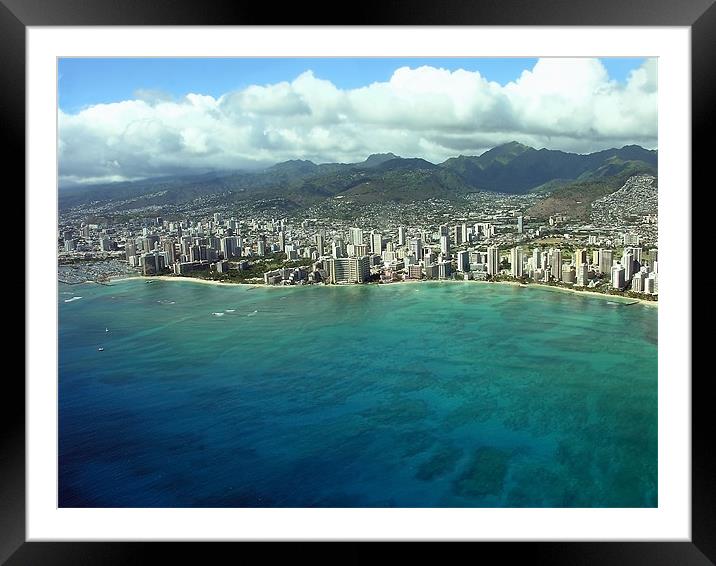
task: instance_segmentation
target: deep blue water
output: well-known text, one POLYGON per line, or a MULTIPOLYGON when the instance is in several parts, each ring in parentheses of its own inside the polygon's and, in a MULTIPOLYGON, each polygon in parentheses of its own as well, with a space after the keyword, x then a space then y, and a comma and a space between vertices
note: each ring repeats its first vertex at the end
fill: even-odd
POLYGON ((299 288, 218 287, 191 283, 135 280, 110 285, 59 285, 59 506, 66 507, 652 507, 657 505, 657 309, 542 289, 466 282, 299 288))

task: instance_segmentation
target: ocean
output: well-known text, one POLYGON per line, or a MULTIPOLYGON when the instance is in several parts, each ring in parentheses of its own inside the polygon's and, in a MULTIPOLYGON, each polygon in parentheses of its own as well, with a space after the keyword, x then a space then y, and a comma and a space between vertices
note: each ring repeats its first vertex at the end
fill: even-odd
POLYGON ((277 288, 203 285, 193 282, 133 279, 106 284, 59 285, 59 507, 656 507, 657 503, 657 308, 540 288, 471 282, 277 288))

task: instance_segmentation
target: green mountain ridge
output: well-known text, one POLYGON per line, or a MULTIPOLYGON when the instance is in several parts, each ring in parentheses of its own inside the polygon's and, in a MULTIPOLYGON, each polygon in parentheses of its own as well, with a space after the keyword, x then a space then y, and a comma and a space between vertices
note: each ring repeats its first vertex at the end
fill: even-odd
POLYGON ((658 163, 657 151, 634 146, 626 146, 588 154, 573 154, 555 150, 536 149, 514 141, 491 149, 478 156, 457 156, 437 165, 420 158, 402 158, 391 153, 373 154, 360 163, 331 163, 317 164, 307 160, 292 160, 280 163, 259 171, 225 171, 62 189, 59 194, 60 209, 97 202, 124 201, 118 208, 181 203, 206 195, 226 193, 230 200, 255 199, 282 199, 297 207, 308 206, 338 196, 358 202, 399 202, 432 198, 457 198, 469 193, 484 191, 523 194, 530 191, 549 192, 584 190, 588 193, 616 190, 623 184, 615 185, 622 177, 640 173, 656 174, 658 163))

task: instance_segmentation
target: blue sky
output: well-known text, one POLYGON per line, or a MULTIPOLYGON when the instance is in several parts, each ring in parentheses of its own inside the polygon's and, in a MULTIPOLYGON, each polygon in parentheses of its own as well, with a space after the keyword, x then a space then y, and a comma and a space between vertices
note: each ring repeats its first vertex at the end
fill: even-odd
MULTIPOLYGON (((75 113, 89 105, 114 102, 135 98, 138 91, 154 91, 179 99, 189 93, 207 94, 216 97, 254 84, 263 85, 292 80, 306 70, 312 70, 317 78, 330 80, 337 88, 351 89, 389 80, 395 69, 405 66, 413 68, 425 65, 452 70, 462 69, 479 72, 485 78, 503 85, 518 78, 524 69, 533 69, 537 58, 374 58, 370 59, 350 58, 257 58, 251 59, 179 58, 63 58, 58 63, 60 108, 66 113, 75 113)), ((631 71, 642 65, 644 58, 601 58, 612 80, 624 82, 631 71)))
POLYGON ((657 147, 658 67, 657 59, 617 58, 449 58, 254 58, 232 59, 202 58, 110 58, 60 59, 59 64, 59 161, 61 181, 66 184, 117 181, 181 173, 260 168, 291 159, 307 159, 317 163, 362 161, 371 154, 391 152, 404 157, 420 157, 436 164, 456 155, 478 155, 500 144, 515 141, 534 147, 586 153, 633 144, 652 149, 657 147))

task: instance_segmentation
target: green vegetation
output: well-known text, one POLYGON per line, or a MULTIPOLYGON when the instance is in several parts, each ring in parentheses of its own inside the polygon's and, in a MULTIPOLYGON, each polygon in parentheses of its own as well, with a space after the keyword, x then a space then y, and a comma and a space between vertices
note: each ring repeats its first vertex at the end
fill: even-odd
MULTIPOLYGON (((302 258, 286 262, 284 253, 278 252, 269 254, 263 257, 250 261, 247 269, 242 269, 230 268, 227 272, 223 273, 217 272, 208 268, 189 272, 177 277, 189 277, 214 281, 221 281, 229 283, 255 283, 257 279, 263 282, 264 272, 275 270, 281 268, 293 268, 312 265, 312 260, 307 258, 302 258)), ((170 272, 166 271, 161 274, 170 274, 170 272)), ((229 264, 234 263, 230 259, 229 264)))
MULTIPOLYGON (((639 172, 656 173, 657 153, 637 146, 631 146, 584 155, 527 147, 514 141, 492 149, 479 156, 459 156, 436 165, 421 159, 396 157, 391 154, 372 156, 362 163, 345 164, 337 163, 317 165, 309 161, 296 160, 278 164, 261 171, 218 172, 201 175, 179 176, 84 187, 63 188, 60 192, 60 209, 93 203, 127 201, 118 205, 117 214, 125 209, 183 203, 210 195, 222 195, 230 202, 244 201, 257 202, 274 201, 286 209, 306 207, 340 195, 360 203, 409 201, 436 198, 448 199, 478 191, 496 191, 516 194, 553 189, 575 205, 585 196, 592 199, 614 190, 614 179, 625 178, 639 172)), ((537 210, 542 214, 548 214, 546 210, 537 210)))

